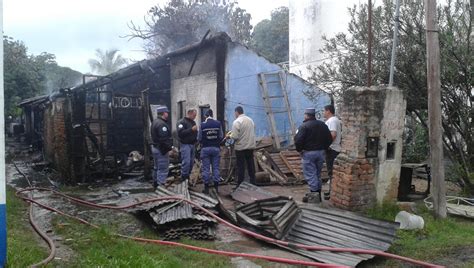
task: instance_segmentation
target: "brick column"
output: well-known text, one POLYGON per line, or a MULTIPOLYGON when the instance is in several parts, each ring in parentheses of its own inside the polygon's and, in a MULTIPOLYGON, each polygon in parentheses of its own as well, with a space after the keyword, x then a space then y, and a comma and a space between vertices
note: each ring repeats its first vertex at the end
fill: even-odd
POLYGON ((342 150, 335 162, 332 185, 331 202, 335 206, 351 210, 360 210, 371 206, 377 201, 392 200, 396 198, 401 161, 401 154, 402 138, 406 105, 402 92, 396 88, 378 87, 356 87, 345 92, 336 112, 342 121, 342 140, 341 144, 342 150), (369 142, 372 146, 368 146, 369 142))

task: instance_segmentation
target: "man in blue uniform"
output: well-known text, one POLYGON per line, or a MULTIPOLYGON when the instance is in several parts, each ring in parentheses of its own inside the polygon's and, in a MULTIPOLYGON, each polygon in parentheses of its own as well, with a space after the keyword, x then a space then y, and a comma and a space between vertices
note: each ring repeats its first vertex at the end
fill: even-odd
POLYGON ((192 170, 194 164, 195 152, 195 145, 197 141, 197 135, 198 129, 194 120, 196 117, 197 113, 196 109, 189 109, 186 116, 177 122, 177 131, 180 144, 181 164, 181 181, 188 180, 192 170))
POLYGON ((303 202, 307 202, 310 200, 321 201, 321 179, 320 177, 321 171, 325 157, 325 152, 332 142, 331 134, 326 124, 323 122, 315 118, 315 108, 309 108, 305 109, 304 120, 303 124, 298 129, 294 138, 296 149, 302 156, 303 170, 304 176, 310 188, 310 192, 303 198, 303 202))
POLYGON ((213 112, 210 108, 205 114, 206 120, 201 124, 200 129, 198 135, 198 139, 201 144, 201 152, 200 154, 202 163, 202 167, 201 171, 204 184, 204 189, 203 193, 209 194, 210 176, 210 167, 212 164, 212 173, 213 183, 217 193, 218 192, 218 188, 220 176, 219 172, 220 152, 220 143, 223 138, 223 133, 222 129, 221 124, 218 120, 213 119, 213 112))
POLYGON ((167 121, 169 114, 169 109, 165 106, 158 106, 156 111, 158 116, 153 122, 151 128, 151 137, 153 142, 152 149, 151 147, 154 160, 154 170, 153 177, 154 181, 153 184, 155 188, 159 185, 163 185, 166 181, 168 174, 169 162, 169 158, 168 154, 173 148, 172 143, 171 129, 167 121))

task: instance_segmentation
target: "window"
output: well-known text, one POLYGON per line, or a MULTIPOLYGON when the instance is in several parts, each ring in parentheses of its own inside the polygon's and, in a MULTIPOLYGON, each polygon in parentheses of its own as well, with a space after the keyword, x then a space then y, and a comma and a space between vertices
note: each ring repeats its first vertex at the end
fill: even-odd
POLYGON ((184 101, 178 101, 178 120, 184 117, 186 112, 185 109, 185 102, 187 101, 182 100, 184 101))
POLYGON ((387 143, 386 155, 386 159, 388 160, 392 160, 395 159, 395 149, 396 141, 392 141, 387 143))
POLYGON ((378 156, 378 149, 379 137, 368 137, 367 140, 367 144, 366 157, 369 158, 374 158, 378 156))
POLYGON ((200 105, 199 107, 200 111, 201 122, 204 122, 205 120, 205 113, 210 109, 210 105, 208 104, 204 105, 200 105))

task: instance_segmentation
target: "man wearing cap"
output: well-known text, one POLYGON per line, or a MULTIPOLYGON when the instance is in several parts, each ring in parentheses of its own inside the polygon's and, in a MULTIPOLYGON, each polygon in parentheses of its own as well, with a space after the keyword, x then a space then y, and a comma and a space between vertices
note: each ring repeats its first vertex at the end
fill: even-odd
POLYGON ((181 181, 188 180, 192 170, 194 164, 195 152, 195 145, 197 141, 197 135, 198 129, 194 120, 196 117, 197 113, 196 109, 189 109, 186 116, 177 122, 177 128, 178 138, 180 143, 181 165, 181 181))
POLYGON ((325 152, 332 142, 331 134, 326 124, 323 122, 315 118, 315 108, 307 108, 305 111, 303 124, 298 129, 294 138, 296 150, 301 153, 302 157, 303 171, 305 179, 309 185, 310 191, 303 199, 303 202, 307 202, 310 200, 321 201, 321 182, 320 175, 325 156, 325 152))
POLYGON ((213 112, 210 108, 205 114, 206 120, 200 125, 200 129, 198 133, 198 140, 201 145, 201 151, 200 155, 202 163, 201 170, 202 176, 204 183, 204 189, 203 193, 209 194, 209 185, 211 184, 209 180, 210 176, 210 167, 212 164, 212 172, 213 182, 216 192, 218 192, 218 188, 220 176, 219 172, 220 152, 220 143, 223 138, 223 133, 222 129, 221 124, 218 120, 213 119, 213 112))
POLYGON ((168 174, 169 159, 168 154, 173 149, 172 142, 171 130, 167 121, 169 114, 169 109, 165 106, 158 106, 157 111, 157 119, 154 120, 151 127, 151 136, 153 143, 152 148, 152 152, 154 160, 154 172, 153 177, 154 181, 153 184, 155 188, 159 185, 163 185, 166 181, 168 174))
POLYGON ((333 105, 326 105, 324 108, 324 117, 326 120, 325 122, 329 129, 331 133, 332 143, 326 152, 326 162, 327 170, 329 178, 329 191, 324 193, 325 199, 327 200, 330 198, 331 184, 333 177, 333 169, 334 161, 340 152, 341 150, 341 132, 342 128, 341 121, 335 115, 335 109, 333 105))
POLYGON ((240 106, 236 106, 234 114, 236 118, 233 123, 231 133, 226 136, 235 140, 234 147, 235 152, 236 156, 236 165, 238 181, 238 186, 242 183, 244 179, 245 167, 245 162, 247 165, 247 170, 250 180, 250 184, 255 184, 255 166, 254 162, 253 151, 256 147, 255 134, 255 126, 253 120, 249 117, 244 114, 244 109, 240 106))

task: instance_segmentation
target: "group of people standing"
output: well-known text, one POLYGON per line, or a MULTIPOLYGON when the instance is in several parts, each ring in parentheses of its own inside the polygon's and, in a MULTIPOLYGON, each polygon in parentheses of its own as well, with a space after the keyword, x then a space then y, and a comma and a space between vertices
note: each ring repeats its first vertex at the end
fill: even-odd
MULTIPOLYGON (((220 146, 224 139, 231 139, 234 143, 234 149, 236 157, 237 183, 239 185, 243 182, 246 169, 249 177, 250 183, 255 184, 255 167, 253 153, 256 146, 255 125, 252 119, 245 114, 242 106, 237 106, 234 111, 235 120, 232 125, 232 130, 224 136, 221 123, 214 118, 213 110, 209 109, 205 112, 205 120, 198 128, 195 121, 197 109, 188 109, 186 117, 178 121, 176 128, 180 145, 181 165, 181 180, 188 180, 193 167, 195 155, 195 146, 198 142, 201 146, 200 158, 202 162, 201 169, 202 178, 204 182, 204 193, 209 194, 209 187, 213 186, 218 192, 219 178, 220 146)), ((316 112, 314 108, 305 109, 303 124, 298 129, 294 138, 296 150, 301 153, 304 176, 311 191, 303 198, 304 203, 314 198, 321 200, 321 171, 324 161, 326 164, 330 183, 332 181, 334 160, 341 150, 341 122, 335 115, 334 105, 326 105, 324 109, 325 122, 316 119, 316 112)), ((157 110, 158 118, 152 122, 151 133, 153 143, 152 148, 155 171, 153 175, 155 187, 164 184, 168 174, 168 167, 169 163, 168 152, 174 150, 171 131, 168 123, 169 109, 165 106, 159 106, 157 110)), ((325 192, 325 198, 329 199, 329 192, 325 192)))
MULTIPOLYGON (((235 107, 235 115, 236 119, 233 123, 232 130, 224 136, 221 123, 214 118, 213 109, 208 109, 205 113, 205 121, 201 123, 198 129, 195 120, 197 113, 197 109, 189 109, 185 117, 177 122, 177 132, 180 145, 181 167, 181 180, 188 180, 192 171, 195 157, 195 146, 198 142, 201 146, 200 156, 201 162, 201 173, 204 184, 204 193, 209 194, 209 186, 213 186, 217 192, 220 176, 219 170, 220 154, 220 146, 225 138, 234 140, 234 149, 236 154, 238 175, 238 184, 243 183, 245 168, 246 166, 251 183, 255 183, 255 168, 253 158, 253 151, 255 148, 255 126, 253 120, 245 115, 242 106, 235 107)), ((157 119, 153 121, 151 128, 152 146, 152 152, 154 160, 154 168, 153 177, 154 187, 164 184, 168 174, 169 156, 169 152, 175 149, 173 145, 171 130, 168 123, 169 111, 166 106, 159 106, 157 109, 157 119)))

